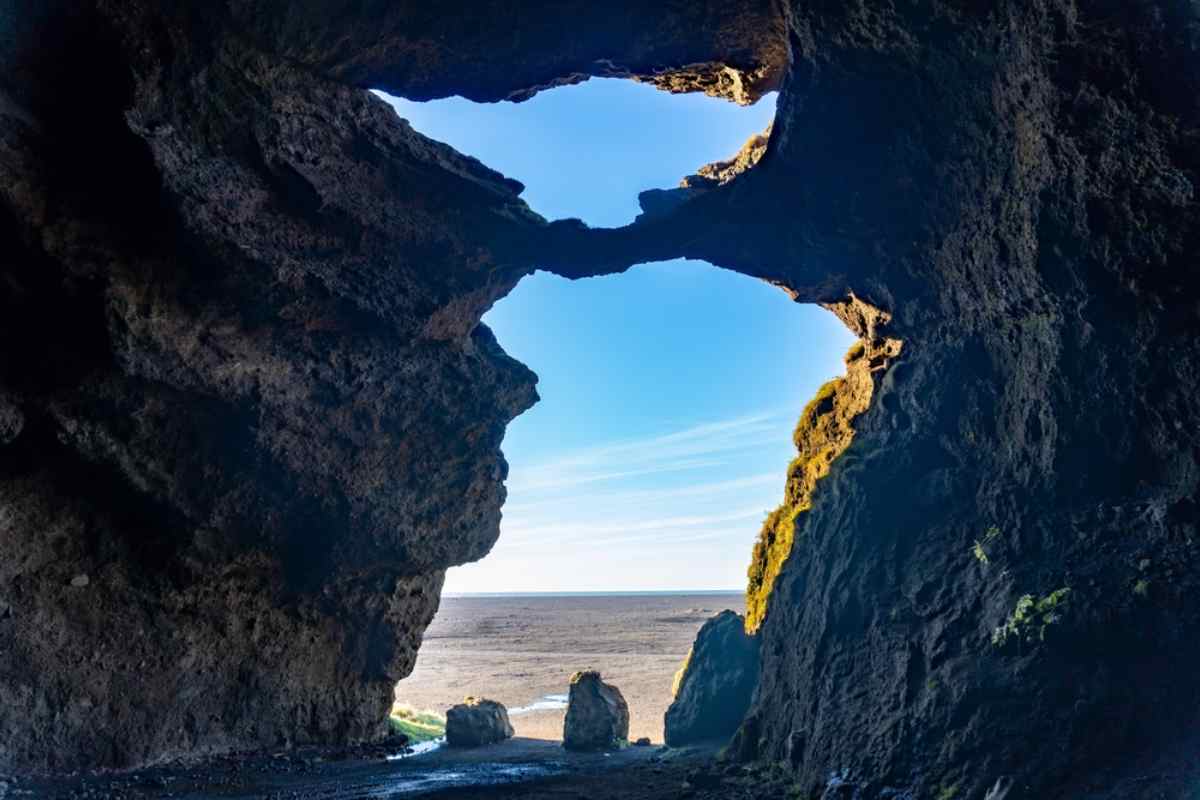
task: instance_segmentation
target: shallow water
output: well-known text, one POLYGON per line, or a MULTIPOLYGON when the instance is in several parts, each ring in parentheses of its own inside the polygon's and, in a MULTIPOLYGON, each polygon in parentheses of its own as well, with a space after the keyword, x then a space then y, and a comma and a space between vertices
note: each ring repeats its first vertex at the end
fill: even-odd
POLYGON ((409 745, 406 750, 387 757, 386 761, 397 761, 434 752, 444 746, 446 742, 445 738, 443 737, 409 745))
POLYGON ((549 711, 566 710, 569 698, 568 694, 545 695, 540 699, 528 705, 508 709, 509 717, 542 711, 549 711))

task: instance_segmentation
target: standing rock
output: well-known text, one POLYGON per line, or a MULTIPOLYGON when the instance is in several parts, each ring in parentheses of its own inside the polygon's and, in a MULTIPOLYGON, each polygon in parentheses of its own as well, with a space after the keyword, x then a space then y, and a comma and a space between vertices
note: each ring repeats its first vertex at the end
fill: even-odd
POLYGON ((629 715, 628 706, 619 689, 602 681, 600 673, 596 671, 583 671, 573 675, 570 681, 568 707, 564 723, 563 747, 573 750, 593 750, 615 748, 628 739, 629 715))
POLYGON ((727 609, 709 620, 700 630, 687 660, 676 677, 675 698, 665 715, 665 741, 670 746, 678 746, 705 740, 730 737, 738 728, 746 714, 757 686, 760 660, 758 637, 745 634, 744 617, 727 609))
POLYGON ((455 705, 446 712, 446 738, 449 745, 459 747, 475 747, 502 741, 512 737, 514 732, 505 706, 497 701, 472 697, 467 697, 462 704, 455 705))

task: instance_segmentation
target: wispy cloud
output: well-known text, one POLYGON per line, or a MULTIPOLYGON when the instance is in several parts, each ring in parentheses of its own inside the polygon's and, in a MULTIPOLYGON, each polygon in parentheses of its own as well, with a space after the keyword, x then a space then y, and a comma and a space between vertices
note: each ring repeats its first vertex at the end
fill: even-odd
MULTIPOLYGON (((782 471, 761 473, 724 480, 698 482, 675 487, 621 491, 599 489, 591 492, 590 497, 597 502, 613 508, 627 508, 691 498, 710 498, 732 492, 742 492, 768 488, 777 488, 781 490, 784 484, 784 475, 782 471)), ((537 511, 544 511, 557 505, 570 506, 575 504, 577 499, 573 494, 562 492, 529 502, 522 502, 517 492, 513 492, 509 502, 504 507, 505 516, 521 517, 537 511)), ((604 480, 628 477, 629 473, 607 475, 604 480)), ((708 465, 720 466, 722 462, 716 460, 708 465)), ((564 485, 554 488, 568 488, 564 485)))
POLYGON ((718 466, 732 454, 778 443, 783 415, 766 413, 697 425, 673 433, 617 442, 583 450, 546 463, 515 469, 509 480, 510 493, 566 488, 616 479, 683 471, 718 466))
POLYGON ((505 506, 497 557, 527 558, 544 553, 600 547, 642 549, 647 547, 676 546, 725 538, 746 542, 753 537, 765 512, 779 501, 784 483, 783 467, 790 453, 791 414, 782 412, 767 412, 693 425, 673 432, 606 443, 526 466, 515 463, 508 485, 510 502, 505 506), (778 462, 779 469, 763 469, 778 462))

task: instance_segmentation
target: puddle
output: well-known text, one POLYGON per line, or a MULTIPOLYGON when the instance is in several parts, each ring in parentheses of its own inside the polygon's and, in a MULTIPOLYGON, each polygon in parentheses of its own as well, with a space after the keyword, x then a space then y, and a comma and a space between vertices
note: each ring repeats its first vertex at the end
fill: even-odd
POLYGON ((527 706, 516 707, 508 710, 509 716, 520 715, 543 711, 548 711, 563 710, 567 708, 568 702, 568 694, 553 694, 546 695, 527 706))
POLYGON ((397 761, 433 752, 442 747, 445 743, 445 737, 435 739, 421 742, 410 745, 404 752, 397 753, 393 755, 387 756, 387 761, 397 761))
POLYGON ((426 792, 453 787, 498 785, 521 782, 554 774, 562 769, 556 765, 545 765, 483 763, 470 768, 438 769, 413 774, 389 781, 387 788, 391 791, 406 793, 426 792))

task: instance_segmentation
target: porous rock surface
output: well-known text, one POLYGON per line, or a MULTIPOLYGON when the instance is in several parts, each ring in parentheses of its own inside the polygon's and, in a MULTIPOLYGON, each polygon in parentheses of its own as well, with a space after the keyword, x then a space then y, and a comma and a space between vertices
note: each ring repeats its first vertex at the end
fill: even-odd
POLYGON ((125 765, 211 750, 383 737, 392 684, 409 670, 447 566, 484 555, 496 537, 505 468, 498 449, 505 423, 534 401, 533 374, 505 356, 478 318, 534 266, 572 277, 611 273, 648 260, 693 257, 775 283, 799 301, 827 304, 865 338, 903 341, 902 353, 875 372, 851 441, 816 481, 765 599, 760 690, 732 751, 790 767, 800 790, 877 797, 1060 796, 1093 766, 1151 751, 1200 719, 1200 636, 1197 571, 1200 414, 1196 253, 1200 251, 1200 10, 1178 0, 1043 0, 777 3, 453 4, 243 1, 228 3, 0 0, 0 530, 0 769, 125 765), (519 186, 403 125, 366 87, 412 97, 514 98, 593 74, 627 75, 742 101, 778 84, 778 118, 754 168, 615 231, 540 220, 518 199, 519 186), (883 331, 866 331, 871 308, 891 317, 883 331))
POLYGON ((461 747, 476 747, 499 742, 512 737, 514 732, 505 706, 496 701, 468 696, 463 703, 452 706, 446 713, 446 741, 450 746, 461 747))
POLYGON ((575 673, 570 679, 567 710, 564 719, 563 746, 570 750, 586 751, 616 748, 628 741, 629 721, 629 711, 626 701, 618 688, 603 681, 600 672, 588 670, 575 673))
POLYGON ((746 632, 744 617, 727 609, 710 619, 701 627, 691 651, 676 677, 673 700, 664 716, 664 735, 666 744, 673 747, 698 742, 729 738, 737 730, 750 706, 759 678, 759 643, 757 637, 746 632))

